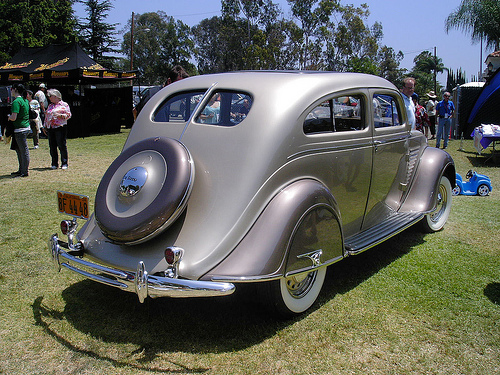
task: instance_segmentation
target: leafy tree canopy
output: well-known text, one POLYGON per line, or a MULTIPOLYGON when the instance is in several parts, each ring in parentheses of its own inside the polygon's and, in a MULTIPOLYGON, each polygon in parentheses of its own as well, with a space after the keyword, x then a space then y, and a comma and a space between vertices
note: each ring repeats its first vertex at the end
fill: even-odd
POLYGON ((117 24, 109 24, 105 22, 109 12, 113 7, 111 0, 78 0, 79 3, 84 4, 87 16, 78 22, 76 27, 78 32, 80 46, 97 62, 106 67, 112 67, 115 59, 107 54, 119 52, 115 47, 119 46, 119 41, 115 36, 117 33, 116 28, 117 24))
POLYGON ((0 32, 0 63, 2 64, 9 60, 19 49, 21 46, 30 47, 39 47, 51 44, 62 44, 76 41, 76 33, 74 30, 75 22, 74 13, 72 7, 74 0, 2 0, 0 3, 0 32))
POLYGON ((445 25, 447 33, 452 28, 461 30, 471 35, 472 41, 476 42, 482 40, 486 40, 488 47, 494 47, 496 51, 500 49, 500 1, 496 0, 462 0, 461 4, 455 11, 450 14, 446 20, 445 25))

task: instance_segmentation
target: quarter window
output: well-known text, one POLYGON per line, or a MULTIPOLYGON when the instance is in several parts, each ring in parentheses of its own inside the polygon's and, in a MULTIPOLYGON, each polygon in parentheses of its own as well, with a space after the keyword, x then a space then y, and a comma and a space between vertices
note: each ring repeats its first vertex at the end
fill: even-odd
POLYGON ((303 127, 306 134, 332 132, 355 131, 361 130, 365 128, 364 113, 365 103, 363 95, 349 95, 347 96, 338 96, 323 102, 308 113, 305 119, 303 127))
POLYGON ((203 96, 206 91, 197 91, 195 92, 189 92, 179 93, 169 98, 158 107, 154 114, 154 122, 184 122, 188 121, 194 109, 203 96))
POLYGON ((398 126, 402 124, 401 117, 401 110, 395 97, 390 95, 382 94, 375 94, 373 98, 373 106, 374 124, 375 128, 389 127, 394 126, 398 126))
POLYGON ((206 124, 225 126, 233 126, 238 124, 246 118, 252 106, 252 100, 251 96, 245 93, 221 91, 216 91, 210 98, 196 118, 196 122, 206 124))

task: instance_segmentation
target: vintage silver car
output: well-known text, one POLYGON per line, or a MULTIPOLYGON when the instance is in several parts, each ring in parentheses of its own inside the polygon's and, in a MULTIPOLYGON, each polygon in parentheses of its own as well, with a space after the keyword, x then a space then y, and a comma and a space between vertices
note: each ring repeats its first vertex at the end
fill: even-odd
POLYGON ((428 145, 422 133, 410 129, 401 95, 393 84, 379 77, 350 73, 306 72, 239 72, 191 77, 165 87, 148 102, 138 117, 120 154, 103 176, 95 197, 95 212, 77 232, 76 217, 88 217, 88 198, 65 192, 58 192, 60 210, 75 217, 60 224, 67 241, 53 234, 48 245, 57 268, 66 268, 93 280, 137 294, 142 303, 146 297, 196 297, 229 295, 242 283, 259 283, 258 289, 276 311, 285 314, 300 314, 312 306, 321 290, 327 266, 373 247, 418 222, 429 232, 441 230, 449 216, 455 177, 454 161, 446 152, 428 145))

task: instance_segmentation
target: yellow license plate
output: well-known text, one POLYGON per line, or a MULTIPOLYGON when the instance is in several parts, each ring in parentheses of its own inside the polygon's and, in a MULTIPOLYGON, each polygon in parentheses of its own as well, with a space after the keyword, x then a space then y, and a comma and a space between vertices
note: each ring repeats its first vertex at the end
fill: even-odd
POLYGON ((60 213, 64 213, 78 218, 89 219, 89 200, 88 196, 59 191, 57 192, 58 204, 58 209, 60 213))

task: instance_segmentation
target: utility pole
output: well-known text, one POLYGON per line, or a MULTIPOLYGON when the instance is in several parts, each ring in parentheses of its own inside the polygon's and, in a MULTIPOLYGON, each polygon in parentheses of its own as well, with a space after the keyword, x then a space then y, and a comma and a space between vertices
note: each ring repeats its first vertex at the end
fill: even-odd
POLYGON ((132 12, 131 27, 130 52, 130 69, 132 72, 133 68, 133 55, 134 37, 134 12, 132 12))
POLYGON ((436 47, 434 47, 434 65, 435 63, 434 70, 434 93, 437 93, 437 80, 436 75, 437 75, 436 71, 437 67, 437 62, 436 47))

